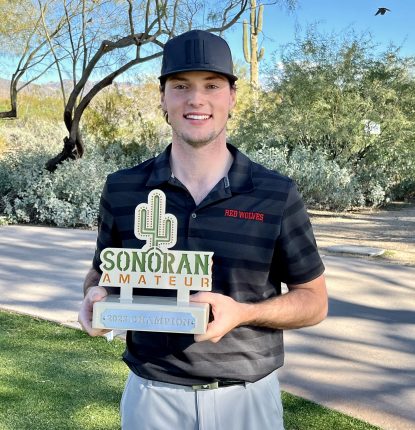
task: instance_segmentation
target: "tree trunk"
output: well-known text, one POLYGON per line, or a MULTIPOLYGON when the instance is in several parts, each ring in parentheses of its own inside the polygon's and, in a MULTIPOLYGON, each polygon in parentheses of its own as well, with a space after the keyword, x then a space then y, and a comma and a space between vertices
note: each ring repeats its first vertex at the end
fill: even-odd
POLYGON ((13 75, 10 84, 10 101, 11 107, 10 111, 0 112, 0 118, 17 118, 17 80, 15 75, 13 75))
POLYGON ((64 147, 61 153, 49 160, 46 164, 45 168, 51 172, 56 170, 57 166, 67 159, 74 160, 81 157, 78 152, 77 143, 71 140, 67 137, 63 138, 64 147))
POLYGON ((17 113, 15 109, 12 109, 9 111, 0 112, 0 117, 1 119, 10 118, 17 118, 17 113))
MULTIPOLYGON (((134 65, 139 63, 143 60, 139 58, 131 61, 109 75, 93 86, 93 87, 82 99, 75 108, 77 98, 84 87, 96 64, 103 55, 121 46, 127 46, 133 44, 140 44, 139 38, 145 36, 141 34, 125 37, 116 42, 103 41, 100 48, 94 56, 85 70, 80 80, 71 93, 65 108, 64 115, 64 121, 69 134, 64 140, 64 148, 58 155, 48 161, 44 167, 51 172, 55 171, 59 164, 68 159, 73 159, 81 158, 84 152, 84 147, 83 142, 79 128, 82 115, 84 111, 94 97, 104 88, 112 84, 114 79, 134 65)), ((147 57, 147 59, 153 59, 163 54, 160 52, 147 57)), ((150 39, 156 36, 144 35, 150 39)))
MULTIPOLYGON (((150 0, 147 3, 145 31, 141 33, 134 33, 134 26, 132 22, 132 4, 130 0, 129 18, 131 34, 115 41, 104 40, 97 51, 88 63, 84 65, 82 76, 71 92, 65 107, 64 120, 69 135, 64 138, 64 147, 60 154, 49 160, 45 166, 48 171, 55 171, 58 165, 67 159, 74 159, 82 157, 84 148, 79 128, 82 116, 84 111, 94 97, 104 88, 112 84, 115 78, 135 65, 154 59, 162 55, 162 51, 140 57, 140 48, 146 44, 152 44, 163 50, 165 41, 158 40, 160 36, 170 38, 175 34, 177 11, 179 0, 175 1, 171 28, 166 23, 167 18, 166 14, 168 1, 160 2, 156 1, 156 7, 154 11, 150 10, 150 0), (99 82, 84 96, 80 97, 85 85, 98 62, 104 55, 116 49, 127 48, 134 45, 137 47, 136 57, 105 77, 99 82), (151 13, 156 16, 151 17, 151 13)), ((234 4, 233 0, 225 11, 229 12, 239 4, 239 8, 231 19, 224 19, 221 27, 208 29, 205 31, 220 32, 234 25, 246 9, 248 0, 240 0, 234 4)), ((226 12, 224 18, 227 18, 226 12)))

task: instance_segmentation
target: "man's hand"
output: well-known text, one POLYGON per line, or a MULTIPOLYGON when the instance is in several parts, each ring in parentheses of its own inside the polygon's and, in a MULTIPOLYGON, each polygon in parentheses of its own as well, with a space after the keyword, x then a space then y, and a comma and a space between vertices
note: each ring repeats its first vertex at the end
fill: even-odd
POLYGON ((107 291, 102 287, 98 286, 94 286, 88 288, 86 295, 82 303, 78 316, 78 320, 84 330, 91 336, 101 336, 111 331, 106 329, 96 329, 92 328, 92 317, 93 307, 94 303, 100 301, 104 300, 107 295, 107 291))
POLYGON ((190 296, 190 302, 210 303, 214 319, 209 323, 205 334, 195 335, 195 342, 209 340, 216 343, 226 334, 237 326, 249 325, 274 329, 293 329, 315 325, 322 321, 327 316, 328 306, 327 292, 324 275, 321 275, 313 280, 302 284, 288 285, 289 292, 257 303, 240 303, 229 297, 218 293, 202 292, 190 296))
POLYGON ((210 303, 214 320, 209 323, 205 334, 198 334, 194 336, 196 342, 208 340, 215 343, 219 342, 221 338, 234 328, 242 324, 246 316, 247 305, 236 301, 230 297, 222 294, 207 292, 200 292, 190 296, 190 302, 210 303))

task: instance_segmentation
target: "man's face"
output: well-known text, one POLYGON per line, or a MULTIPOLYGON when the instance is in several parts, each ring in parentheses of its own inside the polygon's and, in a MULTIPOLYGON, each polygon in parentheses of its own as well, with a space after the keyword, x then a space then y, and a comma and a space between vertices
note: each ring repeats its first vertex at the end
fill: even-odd
POLYGON ((164 93, 161 94, 161 102, 163 110, 167 112, 173 132, 173 142, 178 141, 189 144, 194 147, 200 147, 208 144, 218 139, 226 140, 226 124, 230 110, 234 107, 236 98, 235 89, 231 88, 228 80, 225 76, 212 72, 193 71, 189 72, 178 73, 167 79, 164 93))

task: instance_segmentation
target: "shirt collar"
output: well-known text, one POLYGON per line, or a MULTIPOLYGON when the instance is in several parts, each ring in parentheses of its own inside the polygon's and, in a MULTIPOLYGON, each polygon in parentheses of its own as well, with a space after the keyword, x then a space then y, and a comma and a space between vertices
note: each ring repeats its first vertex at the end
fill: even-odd
MULTIPOLYGON (((233 193, 246 193, 252 191, 254 188, 252 177, 252 161, 235 147, 227 142, 227 146, 234 158, 232 165, 228 173, 228 177, 231 191, 233 193)), ((171 143, 164 151, 155 158, 152 172, 146 184, 149 187, 155 187, 164 183, 168 182, 172 175, 170 164, 171 143)))
POLYGON ((155 187, 163 183, 168 182, 172 175, 170 164, 171 143, 169 144, 165 150, 157 156, 154 160, 153 169, 147 182, 145 186, 151 187, 155 187))
POLYGON ((232 193, 248 193, 254 189, 254 185, 252 177, 252 170, 253 164, 251 160, 244 154, 231 144, 227 143, 228 150, 230 151, 234 158, 232 165, 228 173, 228 177, 232 193))

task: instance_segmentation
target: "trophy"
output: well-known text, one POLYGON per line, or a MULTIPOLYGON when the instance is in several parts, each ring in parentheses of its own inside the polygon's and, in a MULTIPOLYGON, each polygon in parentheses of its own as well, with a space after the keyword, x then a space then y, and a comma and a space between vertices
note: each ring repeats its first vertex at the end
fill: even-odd
POLYGON ((212 291, 212 260, 213 252, 195 251, 181 251, 168 249, 175 245, 177 240, 177 219, 173 214, 166 214, 166 195, 157 189, 150 192, 147 203, 141 203, 135 208, 134 233, 137 238, 147 242, 141 249, 116 248, 106 248, 100 253, 102 274, 99 282, 100 286, 120 287, 120 295, 109 295, 103 301, 94 303, 92 324, 92 328, 163 332, 198 334, 205 333, 209 318, 209 304, 189 302, 190 291, 212 291), (133 295, 133 288, 168 289, 177 290, 177 297, 153 297, 133 295))

